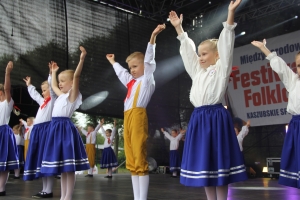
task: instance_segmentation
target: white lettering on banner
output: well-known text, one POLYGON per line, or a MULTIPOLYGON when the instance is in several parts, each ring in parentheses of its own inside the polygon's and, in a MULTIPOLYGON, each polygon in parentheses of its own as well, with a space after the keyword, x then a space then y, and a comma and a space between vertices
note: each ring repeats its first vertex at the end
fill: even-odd
MULTIPOLYGON (((255 47, 250 44, 234 49, 233 66, 239 66, 239 70, 233 71, 228 86, 228 93, 230 102, 235 116, 242 118, 244 120, 251 119, 251 125, 256 126, 288 123, 291 118, 291 115, 287 113, 286 108, 288 100, 288 94, 278 75, 274 72, 270 66, 269 60, 264 59, 266 56, 255 47)), ((296 53, 300 51, 300 44, 299 39, 300 31, 296 31, 291 33, 273 38, 267 39, 268 48, 272 51, 276 51, 278 56, 280 56, 295 73, 296 69, 295 57, 296 53)))

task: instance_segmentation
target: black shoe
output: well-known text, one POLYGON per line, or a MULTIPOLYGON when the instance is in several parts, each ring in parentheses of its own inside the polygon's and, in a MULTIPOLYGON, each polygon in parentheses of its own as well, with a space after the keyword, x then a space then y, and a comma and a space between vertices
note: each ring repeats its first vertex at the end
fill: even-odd
POLYGON ((107 178, 111 179, 113 177, 111 176, 106 176, 103 178, 107 178))
POLYGON ((171 175, 172 178, 177 178, 178 176, 171 175))
POLYGON ((32 196, 32 198, 52 198, 53 197, 53 193, 40 192, 38 193, 37 194, 32 196))
POLYGON ((55 176, 56 179, 61 179, 61 177, 59 176, 55 176))
POLYGON ((6 196, 6 191, 2 191, 1 193, 0 191, 0 196, 6 196))
POLYGON ((20 179, 20 176, 16 177, 18 176, 14 176, 13 179, 20 179))
POLYGON ((88 174, 84 177, 93 177, 93 175, 92 174, 88 174))

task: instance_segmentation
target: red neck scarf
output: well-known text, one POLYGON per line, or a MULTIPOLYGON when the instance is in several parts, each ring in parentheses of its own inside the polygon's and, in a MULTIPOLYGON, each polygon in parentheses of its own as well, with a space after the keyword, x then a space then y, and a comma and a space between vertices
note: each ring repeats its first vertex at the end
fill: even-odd
POLYGON ((44 103, 41 105, 41 109, 44 109, 42 108, 46 107, 47 103, 51 100, 51 97, 47 97, 49 98, 44 99, 44 103))
POLYGON ((137 80, 133 79, 127 84, 127 87, 128 91, 126 97, 124 101, 126 101, 126 99, 128 99, 130 97, 132 88, 134 84, 136 81, 137 80))
POLYGON ((110 137, 107 137, 108 141, 108 144, 112 143, 111 142, 110 137))

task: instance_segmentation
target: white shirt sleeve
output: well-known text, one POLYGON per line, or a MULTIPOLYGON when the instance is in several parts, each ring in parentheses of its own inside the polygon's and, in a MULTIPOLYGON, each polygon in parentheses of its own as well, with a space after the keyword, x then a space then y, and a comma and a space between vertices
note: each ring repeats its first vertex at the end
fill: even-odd
POLYGON ((98 124, 95 129, 94 131, 96 134, 99 130, 101 126, 102 125, 98 124))
POLYGON ((176 138, 178 141, 183 137, 183 134, 181 133, 177 135, 176 138))
POLYGON ((84 134, 86 137, 88 132, 84 129, 82 127, 81 131, 83 135, 84 134))
POLYGON ((226 23, 228 22, 223 22, 223 27, 224 27, 219 37, 218 43, 217 46, 219 55, 219 59, 221 63, 221 65, 216 65, 221 67, 218 69, 222 77, 228 77, 230 74, 232 70, 233 52, 234 47, 235 35, 234 28, 235 28, 237 24, 235 22, 233 26, 226 23))
POLYGON ((241 134, 241 137, 244 139, 247 135, 249 131, 248 127, 247 126, 243 126, 242 129, 239 134, 241 134))
POLYGON ((124 68, 118 63, 117 62, 113 64, 113 69, 114 67, 115 72, 119 79, 125 87, 127 87, 127 83, 133 79, 132 75, 124 68))
POLYGON ((172 137, 168 132, 164 131, 163 133, 167 139, 168 138, 170 141, 172 138, 172 137))
POLYGON ((28 128, 29 128, 26 121, 22 120, 22 123, 25 129, 28 128))
POLYGON ((57 96, 53 90, 52 88, 51 81, 52 83, 52 78, 50 74, 49 73, 48 80, 49 88, 50 96, 53 102, 54 102, 54 101, 57 97, 57 96))
POLYGON ((107 137, 105 135, 105 131, 102 125, 101 128, 100 134, 104 137, 107 137))
POLYGON ((153 74, 156 68, 155 55, 155 50, 156 44, 152 45, 153 44, 148 43, 147 49, 145 54, 144 63, 144 75, 146 79, 146 81, 144 83, 146 87, 150 84, 152 84, 154 79, 153 74))
POLYGON ((196 52, 196 47, 194 43, 188 36, 186 32, 183 33, 177 36, 177 38, 180 42, 181 43, 180 48, 180 52, 184 65, 185 68, 192 80, 199 70, 202 70, 199 63, 199 58, 196 52))
POLYGON ((36 101, 41 107, 42 103, 43 105, 44 99, 36 90, 35 86, 31 85, 29 85, 28 88, 29 95, 30 95, 32 99, 36 101))
POLYGON ((117 130, 116 127, 113 127, 110 139, 111 139, 111 142, 113 140, 117 130))
POLYGON ((270 60, 270 65, 273 70, 277 73, 284 85, 287 91, 290 92, 296 84, 294 83, 297 81, 298 77, 299 76, 290 69, 290 68, 283 59, 277 56, 276 52, 272 52, 266 58, 266 59, 270 60))

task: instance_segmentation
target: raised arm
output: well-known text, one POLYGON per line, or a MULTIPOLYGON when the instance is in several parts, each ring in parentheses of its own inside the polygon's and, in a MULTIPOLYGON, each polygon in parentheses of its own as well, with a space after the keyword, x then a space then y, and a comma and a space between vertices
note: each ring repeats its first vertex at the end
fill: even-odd
POLYGON ((18 120, 22 123, 26 130, 27 127, 28 128, 27 122, 24 120, 22 119, 18 120))
POLYGON ((29 94, 33 100, 35 100, 40 106, 44 101, 44 100, 42 96, 37 92, 35 87, 31 84, 31 77, 27 76, 27 77, 23 79, 26 84, 27 85, 29 94))
POLYGON ((165 24, 161 24, 157 26, 152 33, 150 39, 149 43, 153 45, 155 44, 157 35, 161 32, 166 28, 165 24))
POLYGON ((179 19, 176 13, 177 12, 171 11, 169 14, 169 18, 171 23, 174 27, 178 35, 177 39, 181 42, 180 48, 180 52, 184 65, 185 69, 192 79, 193 79, 198 70, 200 70, 199 58, 196 52, 196 47, 193 41, 188 37, 187 33, 183 31, 182 26, 183 15, 181 14, 179 19))
POLYGON ((5 78, 4 87, 4 91, 7 103, 8 101, 8 104, 11 100, 11 95, 10 91, 11 89, 11 85, 10 74, 13 68, 13 62, 11 61, 9 61, 6 68, 5 78))
POLYGON ((242 0, 234 0, 236 1, 231 1, 228 8, 227 24, 232 25, 234 25, 234 16, 236 8, 239 6, 242 0))
POLYGON ((83 135, 87 136, 87 132, 88 133, 85 129, 81 128, 80 129, 83 135))
POLYGON ((266 39, 265 39, 262 41, 264 42, 256 41, 251 42, 251 44, 258 48, 268 57, 266 57, 269 61, 270 59, 270 65, 273 70, 277 73, 284 85, 288 92, 289 90, 295 86, 294 82, 298 79, 298 75, 294 72, 292 70, 286 63, 283 59, 277 56, 276 52, 271 53, 270 51, 266 46, 266 39))
POLYGON ((51 85, 53 90, 57 96, 59 96, 64 93, 59 89, 57 81, 57 72, 59 68, 55 62, 51 61, 52 74, 52 78, 51 85))
POLYGON ((166 132, 162 127, 161 130, 163 134, 164 134, 167 139, 171 140, 172 138, 168 132, 166 132))
POLYGON ((84 60, 87 53, 84 47, 80 46, 81 55, 80 56, 80 60, 74 74, 73 81, 72 89, 71 89, 69 97, 68 97, 70 102, 72 103, 73 102, 77 99, 79 92, 79 82, 81 73, 83 66, 84 60))
POLYGON ((49 71, 48 81, 50 96, 53 102, 54 102, 54 101, 57 97, 57 96, 53 90, 52 87, 52 70, 51 63, 52 62, 48 63, 49 71))
POLYGON ((125 87, 127 87, 127 83, 131 80, 133 79, 132 75, 124 68, 117 62, 115 60, 115 55, 113 54, 107 54, 106 56, 107 60, 111 63, 114 69, 116 74, 121 82, 125 87))

